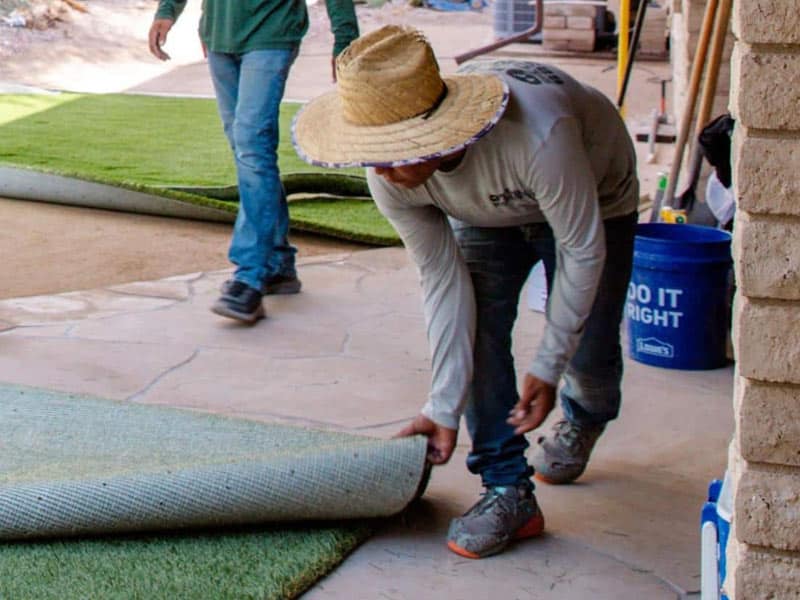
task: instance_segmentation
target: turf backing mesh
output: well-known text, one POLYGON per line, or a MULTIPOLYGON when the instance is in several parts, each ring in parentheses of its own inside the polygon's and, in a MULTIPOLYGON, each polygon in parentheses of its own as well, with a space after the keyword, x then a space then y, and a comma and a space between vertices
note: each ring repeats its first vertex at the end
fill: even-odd
POLYGON ((425 440, 414 438, 386 440, 227 418, 187 411, 104 400, 35 389, 0 386, 0 540, 225 526, 282 521, 329 520, 381 517, 399 512, 412 500, 424 474, 425 440))

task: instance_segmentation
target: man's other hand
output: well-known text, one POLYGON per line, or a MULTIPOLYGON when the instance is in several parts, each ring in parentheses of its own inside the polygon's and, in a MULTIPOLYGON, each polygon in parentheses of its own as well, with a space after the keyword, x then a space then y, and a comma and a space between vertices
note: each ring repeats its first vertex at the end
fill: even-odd
POLYGON ((155 57, 161 60, 169 60, 170 57, 162 48, 166 42, 168 33, 174 24, 174 20, 170 19, 155 19, 152 24, 149 33, 149 50, 155 57))
POLYGON ((397 433, 394 437, 405 437, 419 434, 424 435, 428 438, 427 454, 427 458, 430 463, 437 465, 445 464, 450 458, 455 448, 458 432, 456 430, 441 426, 421 414, 412 421, 412 423, 397 433))
POLYGON ((507 423, 515 427, 515 434, 519 435, 529 432, 542 424, 555 405, 556 391, 555 386, 545 382, 531 374, 526 374, 521 391, 519 400, 509 413, 507 423))

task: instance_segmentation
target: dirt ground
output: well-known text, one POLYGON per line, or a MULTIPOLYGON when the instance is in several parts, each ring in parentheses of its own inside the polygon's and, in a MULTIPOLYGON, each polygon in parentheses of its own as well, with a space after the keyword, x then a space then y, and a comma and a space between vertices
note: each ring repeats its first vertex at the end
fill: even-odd
MULTIPOLYGON (((98 287, 118 283, 153 279, 179 274, 228 268, 227 253, 231 226, 20 201, 0 199, 0 255, 7 257, 0 290, 0 299, 98 287)), ((188 93, 210 97, 212 92, 196 33, 201 1, 192 0, 171 32, 166 46, 173 59, 165 64, 148 55, 146 38, 157 0, 79 0, 89 11, 61 10, 52 27, 42 30, 6 26, 0 19, 0 93, 31 87, 88 92, 188 93)), ((491 11, 442 12, 412 7, 404 0, 370 0, 356 6, 362 34, 389 22, 412 25, 423 30, 430 39, 444 73, 456 70, 454 55, 493 41, 493 17, 491 11)), ((311 25, 289 79, 286 98, 303 101, 334 87, 330 77, 330 56, 332 41, 323 1, 310 6, 311 25)), ((634 69, 627 117, 648 116, 657 102, 654 78, 668 71, 667 63, 645 63, 634 69)), ((579 58, 550 60, 572 73, 614 97, 615 62, 587 55, 579 58)), ((343 250, 347 251, 365 247, 314 236, 292 234, 292 241, 299 247, 299 258, 343 250)), ((640 171, 643 193, 651 188, 662 165, 654 164, 640 171)), ((514 56, 514 48, 524 46, 517 54, 528 59, 538 46, 529 44, 509 46, 506 56, 514 56)), ((9 6, 33 0, 0 0, 0 17, 7 15, 9 6)), ((59 2, 63 0, 34 0, 38 2, 59 2)))

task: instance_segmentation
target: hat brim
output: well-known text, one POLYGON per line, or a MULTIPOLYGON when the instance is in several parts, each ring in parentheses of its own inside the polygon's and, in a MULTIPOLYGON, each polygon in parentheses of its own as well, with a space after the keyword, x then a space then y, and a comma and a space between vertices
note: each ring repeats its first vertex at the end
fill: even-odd
POLYGON ((393 167, 416 164, 454 153, 477 141, 495 126, 506 108, 509 97, 508 87, 503 80, 493 74, 444 76, 447 94, 441 104, 427 116, 419 116, 382 126, 358 126, 345 120, 337 91, 328 93, 311 101, 296 115, 292 125, 292 141, 300 157, 314 165, 337 168, 367 166, 393 167))

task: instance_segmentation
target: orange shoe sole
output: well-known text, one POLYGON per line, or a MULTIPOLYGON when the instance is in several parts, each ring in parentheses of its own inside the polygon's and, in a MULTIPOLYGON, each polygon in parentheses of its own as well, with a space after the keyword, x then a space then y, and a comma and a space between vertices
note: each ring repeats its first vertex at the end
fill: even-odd
POLYGON ((448 549, 457 554, 463 557, 473 559, 478 559, 482 558, 482 556, 464 549, 459 546, 452 541, 447 542, 448 549))
POLYGON ((558 483, 551 480, 547 478, 538 472, 537 471, 534 475, 534 479, 550 485, 558 485, 558 483))
MULTIPOLYGON (((543 533, 545 524, 543 515, 540 511, 536 516, 531 519, 521 528, 515 533, 512 539, 517 540, 524 539, 537 536, 543 533)), ((483 554, 474 553, 462 548, 452 541, 447 541, 447 547, 453 552, 463 557, 473 559, 478 559, 487 557, 497 553, 504 549, 505 545, 499 547, 491 550, 483 554)))
POLYGON ((566 481, 558 481, 550 479, 538 472, 535 473, 533 477, 534 479, 549 485, 569 485, 576 481, 583 474, 583 470, 578 475, 571 479, 566 481))
POLYGON ((537 515, 531 519, 521 528, 514 535, 513 539, 517 540, 522 539, 539 536, 543 533, 545 525, 543 514, 539 511, 537 515))

